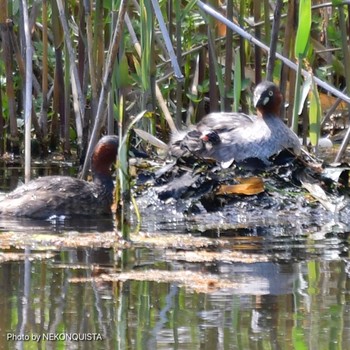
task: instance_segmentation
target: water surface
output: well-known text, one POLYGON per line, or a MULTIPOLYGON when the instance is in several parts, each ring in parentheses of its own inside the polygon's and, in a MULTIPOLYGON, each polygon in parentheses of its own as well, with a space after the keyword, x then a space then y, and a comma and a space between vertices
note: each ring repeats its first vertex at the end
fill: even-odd
POLYGON ((144 217, 141 227, 146 236, 162 243, 162 237, 175 237, 173 246, 166 243, 160 245, 141 240, 136 243, 121 242, 112 220, 61 220, 41 221, 0 219, 1 248, 0 253, 0 349, 209 349, 350 349, 349 229, 347 223, 326 213, 321 216, 268 212, 258 218, 247 213, 227 212, 184 218, 172 208, 163 209, 157 206, 143 207, 144 217), (217 252, 220 258, 198 262, 188 258, 189 251, 197 254, 217 252), (184 243, 191 234, 193 241, 207 238, 214 245, 195 248, 184 243), (234 261, 224 258, 233 252, 241 255, 234 261), (168 272, 168 279, 163 278, 159 271, 168 272), (143 280, 136 277, 141 271, 145 274, 143 280), (191 280, 184 278, 190 272, 191 280), (92 235, 97 239, 90 243, 92 235), (69 242, 80 242, 75 246, 69 242))

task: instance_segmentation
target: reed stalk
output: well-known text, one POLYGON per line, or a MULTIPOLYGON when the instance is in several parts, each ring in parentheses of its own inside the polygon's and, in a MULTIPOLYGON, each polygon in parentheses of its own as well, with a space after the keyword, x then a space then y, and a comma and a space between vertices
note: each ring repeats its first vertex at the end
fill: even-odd
MULTIPOLYGON (((250 42, 260 47, 268 53, 270 49, 267 45, 257 39, 238 25, 229 20, 206 4, 198 0, 197 4, 201 9, 214 17, 218 20, 223 23, 230 28, 250 42)), ((336 96, 342 98, 344 102, 350 103, 350 97, 335 88, 326 82, 317 77, 314 77, 315 81, 318 86, 323 88, 336 96)), ((276 51, 276 57, 282 61, 285 65, 297 72, 297 64, 296 64, 276 51)), ((301 73, 304 77, 308 77, 311 74, 306 70, 301 68, 301 73)))
POLYGON ((75 59, 76 58, 76 54, 71 40, 69 28, 65 12, 65 9, 62 0, 56 0, 60 19, 63 30, 65 34, 64 37, 68 52, 68 56, 70 64, 71 74, 71 81, 73 100, 73 107, 75 114, 75 118, 77 137, 77 143, 80 150, 82 146, 83 130, 83 123, 85 111, 85 98, 83 95, 81 86, 78 74, 78 71, 75 59))
MULTIPOLYGON (((350 95, 350 54, 348 44, 348 37, 347 24, 345 20, 345 15, 344 11, 343 4, 338 5, 339 17, 339 23, 341 30, 342 49, 344 58, 344 63, 346 86, 346 90, 348 95, 350 95)), ((345 152, 350 140, 350 128, 348 128, 347 132, 343 140, 341 145, 335 158, 335 162, 339 162, 345 152)), ((348 113, 350 113, 350 104, 348 104, 348 113)))
POLYGON ((270 50, 268 56, 267 66, 266 73, 266 80, 273 81, 273 79, 275 64, 276 55, 278 39, 278 35, 280 28, 280 23, 281 15, 283 4, 283 0, 277 0, 275 6, 274 16, 271 35, 270 46, 270 50))
MULTIPOLYGON (((255 83, 258 84, 262 79, 262 54, 261 50, 259 46, 255 46, 254 62, 255 64, 255 83)), ((253 7, 254 22, 255 24, 259 22, 261 20, 262 4, 259 0, 253 3, 254 9, 253 7)), ((257 40, 261 40, 261 26, 257 25, 255 27, 255 36, 257 40)), ((269 12, 268 12, 264 14, 265 16, 265 23, 270 22, 269 17, 269 12)))
POLYGON ((48 11, 47 0, 42 0, 42 20, 43 24, 42 37, 43 48, 42 61, 42 100, 40 116, 40 122, 39 122, 43 137, 46 138, 48 133, 48 77, 48 18, 48 11))
POLYGON ((293 107, 292 129, 297 133, 298 125, 298 117, 300 112, 302 108, 303 100, 301 104, 301 92, 302 68, 303 60, 306 54, 308 48, 311 26, 311 0, 302 0, 299 4, 299 12, 298 25, 295 44, 295 56, 297 60, 297 70, 295 88, 295 97, 293 107))
POLYGON ((86 44, 87 48, 88 62, 90 81, 92 95, 91 102, 91 106, 93 122, 97 110, 98 96, 98 90, 96 72, 96 65, 93 48, 94 42, 93 36, 92 13, 91 8, 91 4, 90 0, 84 0, 85 19, 86 27, 86 44))
MULTIPOLYGON (((181 6, 180 1, 174 1, 174 7, 176 22, 175 32, 176 34, 176 63, 179 67, 179 71, 182 66, 182 23, 181 6)), ((183 91, 185 82, 183 75, 181 79, 177 79, 176 88, 176 114, 175 121, 177 128, 181 129, 182 123, 183 101, 183 91)))
POLYGON ((6 92, 8 108, 8 115, 10 140, 15 148, 17 147, 18 143, 18 132, 16 112, 16 107, 15 92, 13 70, 14 69, 12 56, 10 31, 11 31, 10 27, 14 24, 8 20, 7 13, 7 7, 3 6, 1 9, 5 11, 0 15, 2 47, 3 53, 3 58, 5 66, 6 86, 6 92))
POLYGON ((162 14, 160 8, 158 0, 151 0, 154 11, 157 18, 162 35, 174 70, 174 75, 180 82, 184 78, 182 73, 172 44, 170 38, 168 31, 166 27, 164 19, 162 14))
POLYGON ((81 178, 86 178, 89 167, 89 161, 91 157, 92 152, 97 142, 99 135, 100 130, 104 119, 107 106, 107 100, 109 91, 110 91, 112 75, 114 66, 116 60, 120 42, 122 37, 125 14, 126 14, 126 0, 121 0, 120 5, 117 23, 114 31, 112 39, 110 43, 105 65, 105 69, 99 101, 95 121, 92 132, 81 174, 80 175, 81 178))
MULTIPOLYGON (((137 203, 132 199, 131 188, 131 180, 129 170, 129 157, 128 157, 130 146, 130 133, 135 124, 139 122, 143 117, 145 113, 143 111, 135 117, 131 119, 131 121, 127 127, 125 125, 123 109, 124 103, 122 96, 119 102, 120 111, 119 112, 120 117, 119 124, 120 125, 119 130, 120 141, 118 155, 117 165, 118 171, 116 197, 117 205, 118 223, 124 239, 129 240, 130 238, 131 208, 131 203, 137 203)), ((137 208, 135 212, 138 212, 137 208)))
POLYGON ((28 5, 26 0, 22 0, 23 12, 23 23, 25 39, 25 60, 26 64, 25 85, 25 106, 24 110, 25 130, 25 183, 29 182, 31 173, 31 126, 32 104, 32 76, 33 72, 32 67, 32 59, 33 53, 30 30, 29 26, 28 5))
MULTIPOLYGON (((156 96, 159 107, 161 110, 168 124, 171 131, 171 132, 175 133, 177 132, 177 128, 173 120, 164 98, 158 85, 157 83, 155 87, 156 92, 156 96)), ((128 30, 130 34, 132 43, 137 54, 141 59, 141 46, 137 38, 128 14, 126 14, 125 18, 125 22, 127 26, 128 30)))
POLYGON ((242 79, 241 66, 242 68, 241 61, 240 48, 238 47, 235 51, 235 65, 234 82, 233 91, 234 99, 233 108, 233 112, 239 112, 240 106, 241 95, 242 87, 242 79))
POLYGON ((310 104, 309 111, 309 136, 311 144, 317 151, 317 148, 320 136, 320 131, 322 113, 322 109, 319 95, 316 84, 312 80, 312 86, 310 90, 310 95, 309 100, 310 104))
MULTIPOLYGON (((228 96, 231 91, 232 85, 233 58, 233 31, 229 28, 227 28, 226 33, 226 37, 225 42, 226 40, 225 61, 224 86, 225 91, 224 104, 224 111, 231 111, 231 105, 232 99, 228 96)), ((227 2, 226 17, 229 19, 233 18, 233 2, 229 1, 227 2)), ((234 74, 236 75, 236 70, 234 74)))

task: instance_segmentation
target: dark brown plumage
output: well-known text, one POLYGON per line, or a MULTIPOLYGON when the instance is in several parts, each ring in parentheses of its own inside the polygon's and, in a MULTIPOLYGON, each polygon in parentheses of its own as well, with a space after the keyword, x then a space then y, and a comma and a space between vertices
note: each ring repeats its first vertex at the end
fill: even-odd
POLYGON ((77 216, 93 216, 111 214, 111 207, 113 200, 113 192, 114 186, 110 168, 113 162, 115 162, 118 151, 118 136, 105 136, 99 141, 94 150, 91 160, 91 166, 93 178, 93 182, 89 182, 75 178, 64 176, 46 176, 31 181, 27 184, 21 186, 8 194, 5 199, 0 202, 0 215, 5 216, 13 216, 26 217, 38 219, 46 219, 55 216, 64 216, 68 217, 77 216))

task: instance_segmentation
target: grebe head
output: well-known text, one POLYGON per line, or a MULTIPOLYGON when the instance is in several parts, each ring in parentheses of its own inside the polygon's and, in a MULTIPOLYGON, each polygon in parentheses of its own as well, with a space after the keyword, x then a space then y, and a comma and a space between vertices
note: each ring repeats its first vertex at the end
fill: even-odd
POLYGON ((112 164, 116 161, 116 157, 118 153, 119 141, 118 136, 112 135, 109 135, 102 137, 95 147, 91 159, 91 168, 93 176, 99 176, 110 175, 110 168, 112 164))
POLYGON ((213 130, 206 130, 208 131, 204 131, 200 137, 200 139, 204 141, 205 142, 210 142, 212 145, 216 145, 220 143, 221 141, 220 137, 217 131, 213 130))
POLYGON ((268 81, 264 81, 257 85, 254 91, 254 96, 253 100, 254 106, 257 110, 258 115, 263 116, 268 114, 271 115, 279 115, 281 105, 282 101, 282 95, 278 87, 272 82, 268 81))

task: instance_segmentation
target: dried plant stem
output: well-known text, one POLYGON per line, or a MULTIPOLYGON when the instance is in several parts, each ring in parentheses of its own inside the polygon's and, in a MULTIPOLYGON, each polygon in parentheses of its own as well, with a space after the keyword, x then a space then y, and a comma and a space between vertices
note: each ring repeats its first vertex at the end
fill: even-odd
POLYGON ((89 68, 90 80, 92 95, 92 115, 94 116, 96 111, 96 107, 98 99, 98 94, 96 74, 95 67, 95 63, 93 51, 93 31, 91 15, 91 5, 89 0, 84 0, 84 6, 85 16, 87 40, 86 42, 87 48, 88 60, 89 68))
POLYGON ((43 44, 42 67, 42 101, 40 117, 40 126, 43 136, 46 137, 48 130, 47 118, 48 104, 48 95, 47 97, 48 91, 48 17, 47 10, 48 12, 47 4, 47 0, 43 0, 42 16, 43 20, 43 25, 42 38, 43 44))
POLYGON ((273 81, 273 74, 275 63, 276 53, 280 23, 281 13, 283 5, 283 1, 281 0, 277 0, 275 9, 274 13, 274 17, 271 36, 270 45, 270 49, 268 57, 267 68, 266 79, 270 81, 273 81))
POLYGON ((167 30, 164 19, 162 15, 161 10, 159 5, 159 1, 155 0, 151 0, 154 11, 156 16, 158 20, 159 26, 163 36, 167 50, 173 66, 174 72, 175 77, 181 81, 184 78, 182 73, 173 48, 168 31, 167 30))
POLYGON ((77 142, 80 147, 82 145, 83 127, 83 122, 85 110, 85 98, 83 95, 79 79, 78 72, 75 59, 76 55, 74 51, 70 35, 67 19, 65 14, 64 7, 62 0, 56 0, 60 19, 64 33, 65 40, 68 52, 72 76, 72 80, 73 108, 74 108, 76 124, 77 136, 77 142))
POLYGON ((11 41, 10 32, 13 25, 12 21, 5 19, 5 22, 1 22, 1 35, 3 55, 3 59, 5 63, 6 87, 6 93, 8 102, 8 115, 10 134, 12 142, 17 142, 18 135, 17 124, 16 112, 15 91, 13 77, 13 61, 12 56, 11 41))
MULTIPOLYGON (((267 52, 271 51, 269 47, 254 37, 239 26, 232 22, 216 11, 209 6, 198 0, 197 4, 200 8, 214 17, 221 22, 249 41, 265 50, 267 52)), ((344 94, 327 83, 316 77, 314 79, 318 86, 323 88, 336 96, 341 98, 346 102, 350 103, 350 97, 344 94)), ((276 57, 282 61, 286 65, 292 69, 296 71, 297 69, 297 64, 288 59, 277 52, 276 53, 276 57)), ((304 77, 309 77, 310 73, 302 68, 301 72, 304 77)))
MULTIPOLYGON (((255 83, 258 84, 262 79, 262 67, 261 63, 262 58, 261 51, 260 47, 256 46, 255 49, 254 59, 255 61, 255 83)), ((261 5, 262 5, 260 1, 256 1, 258 2, 254 2, 253 15, 254 13, 254 23, 258 23, 261 19, 261 5)), ((261 30, 260 26, 255 26, 255 36, 259 41, 261 38, 261 30)), ((269 17, 268 13, 265 13, 265 22, 269 21, 269 17)))
POLYGON ((114 32, 112 40, 110 43, 106 61, 105 68, 100 96, 94 125, 92 132, 83 167, 81 174, 81 178, 85 178, 87 174, 89 166, 91 154, 96 143, 99 135, 98 134, 102 125, 106 110, 107 104, 108 93, 110 89, 113 70, 114 65, 116 60, 120 42, 122 36, 124 20, 126 12, 126 1, 122 0, 120 4, 119 13, 117 23, 114 32))
POLYGON ((28 9, 27 0, 22 0, 23 12, 23 20, 25 39, 25 64, 25 105, 24 111, 25 127, 25 182, 30 181, 31 163, 31 125, 32 103, 32 76, 33 72, 32 67, 32 60, 33 52, 31 40, 31 36, 29 28, 28 9))
MULTIPOLYGON (((173 120, 165 101, 159 88, 158 84, 156 84, 156 96, 159 106, 162 111, 167 122, 171 130, 171 132, 175 133, 178 131, 173 120)), ((126 14, 125 17, 125 22, 128 28, 128 30, 130 34, 132 42, 134 46, 135 50, 139 57, 141 57, 141 47, 139 42, 137 38, 128 14, 126 14)))

